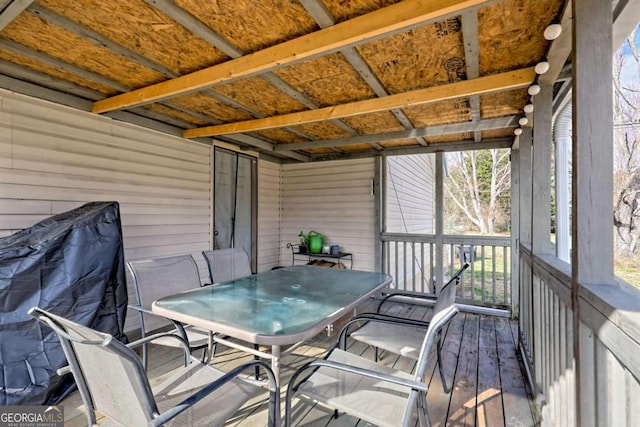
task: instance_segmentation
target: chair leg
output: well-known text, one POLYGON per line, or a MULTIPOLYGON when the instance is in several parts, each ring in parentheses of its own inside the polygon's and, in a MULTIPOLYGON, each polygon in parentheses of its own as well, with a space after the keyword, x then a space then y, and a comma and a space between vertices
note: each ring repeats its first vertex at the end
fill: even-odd
POLYGON ((374 361, 377 362, 378 362, 379 358, 379 351, 378 347, 375 347, 374 352, 374 361))
POLYGON ((418 424, 421 426, 431 427, 431 425, 428 410, 427 408, 426 395, 424 392, 419 392, 417 405, 418 407, 418 424))
MULTIPOLYGON (((258 380, 259 380, 259 375, 260 373, 259 366, 256 365, 254 369, 255 379, 258 380)), ((254 348, 255 350, 259 350, 259 346, 258 344, 254 344, 254 348)), ((260 360, 259 356, 255 355, 254 356, 254 360, 260 360)))
POLYGON ((334 413, 333 415, 334 419, 338 419, 339 413, 337 409, 334 409, 334 413))
POLYGON ((448 394, 451 390, 447 384, 446 380, 442 361, 441 348, 441 341, 440 337, 438 337, 437 342, 437 361, 442 384, 443 391, 448 394))

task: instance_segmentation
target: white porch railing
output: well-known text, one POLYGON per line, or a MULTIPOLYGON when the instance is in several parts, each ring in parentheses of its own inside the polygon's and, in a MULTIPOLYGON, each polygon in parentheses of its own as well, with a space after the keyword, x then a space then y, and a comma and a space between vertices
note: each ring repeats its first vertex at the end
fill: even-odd
POLYGON ((534 389, 542 426, 576 425, 577 383, 580 394, 582 425, 603 426, 625 426, 638 425, 637 415, 640 409, 640 402, 636 397, 640 391, 640 300, 637 291, 624 282, 619 285, 581 286, 579 295, 580 337, 580 378, 576 378, 576 370, 573 346, 574 334, 570 266, 552 256, 532 256, 529 248, 520 245, 520 349, 534 389))
MULTIPOLYGON (((460 300, 470 304, 508 309, 511 304, 511 273, 510 248, 511 242, 509 237, 495 237, 464 235, 446 235, 442 237, 444 242, 443 269, 446 278, 449 272, 454 272, 467 261, 471 267, 463 274, 458 295, 460 300)), ((383 244, 383 271, 394 277, 394 285, 397 289, 428 293, 435 293, 435 235, 417 234, 383 233, 381 237, 383 244)))

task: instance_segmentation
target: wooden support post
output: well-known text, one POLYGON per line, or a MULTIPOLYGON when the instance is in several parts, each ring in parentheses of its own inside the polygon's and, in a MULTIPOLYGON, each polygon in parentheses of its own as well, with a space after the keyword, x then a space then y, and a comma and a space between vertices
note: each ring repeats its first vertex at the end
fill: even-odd
POLYGON ((613 263, 613 214, 612 203, 613 181, 613 123, 612 100, 612 11, 610 3, 599 0, 573 1, 573 77, 572 100, 573 104, 572 201, 572 301, 573 305, 574 353, 576 357, 576 426, 595 426, 598 418, 595 402, 602 397, 597 395, 597 387, 593 386, 594 374, 588 366, 593 349, 585 339, 588 335, 580 325, 580 287, 584 285, 603 284, 614 284, 613 263))
POLYGON ((531 226, 532 204, 532 132, 531 128, 523 128, 523 132, 519 138, 519 166, 520 188, 519 197, 520 195, 520 225, 519 229, 520 237, 520 243, 531 244, 531 226))
POLYGON ((382 206, 384 201, 381 186, 382 179, 384 158, 381 156, 376 156, 374 159, 374 178, 373 185, 374 201, 375 217, 374 232, 375 272, 383 272, 383 244, 381 237, 383 222, 382 214, 383 216, 382 206))
POLYGON ((550 238, 551 210, 551 151, 552 129, 552 109, 553 87, 543 85, 540 92, 534 99, 535 108, 533 138, 532 179, 532 214, 531 230, 532 253, 537 255, 552 254, 553 250, 550 238))
POLYGON ((436 291, 439 293, 443 285, 443 253, 444 215, 444 157, 442 152, 438 152, 436 155, 436 215, 435 219, 436 243, 435 251, 436 253, 435 267, 436 287, 436 291))
POLYGON ((515 318, 519 317, 520 291, 519 268, 520 263, 519 256, 519 248, 520 206, 518 202, 520 198, 519 154, 519 150, 511 150, 511 197, 515 202, 511 203, 511 297, 512 317, 515 318))

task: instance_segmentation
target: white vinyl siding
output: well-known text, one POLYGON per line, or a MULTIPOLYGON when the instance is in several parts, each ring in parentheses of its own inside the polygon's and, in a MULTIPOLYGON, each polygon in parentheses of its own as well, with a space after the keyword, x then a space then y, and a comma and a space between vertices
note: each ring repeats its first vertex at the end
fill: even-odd
POLYGON ((168 255, 192 253, 198 262, 203 280, 209 276, 200 252, 210 248, 210 147, 103 117, 0 90, 0 235, 5 236, 53 215, 72 209, 90 201, 118 201, 120 206, 126 261, 168 255))
POLYGON ((354 269, 373 271, 375 267, 374 250, 374 226, 375 220, 374 197, 372 193, 372 184, 374 176, 374 159, 362 159, 311 163, 305 164, 286 164, 282 166, 282 215, 281 244, 282 264, 291 264, 291 252, 285 248, 287 242, 298 243, 298 233, 302 230, 306 233, 313 229, 329 238, 329 244, 338 244, 343 252, 353 252, 354 269))
POLYGON ((281 203, 280 193, 281 189, 281 165, 263 160, 259 160, 258 165, 258 272, 267 271, 276 266, 280 265, 280 237, 281 203))
MULTIPOLYGON (((426 154, 416 155, 396 156, 387 158, 386 202, 386 218, 387 232, 412 234, 416 233, 433 234, 434 230, 434 155, 426 154)), ((416 290, 413 286, 414 280, 418 283, 423 283, 423 277, 426 283, 430 283, 433 276, 430 265, 431 250, 429 245, 412 245, 408 243, 399 243, 398 246, 391 244, 388 251, 389 267, 389 273, 393 275, 395 284, 398 288, 416 290)))
POLYGON ((387 218, 387 232, 400 233, 433 233, 434 205, 434 175, 432 167, 432 155, 424 154, 389 157, 387 159, 387 196, 386 200, 387 218))

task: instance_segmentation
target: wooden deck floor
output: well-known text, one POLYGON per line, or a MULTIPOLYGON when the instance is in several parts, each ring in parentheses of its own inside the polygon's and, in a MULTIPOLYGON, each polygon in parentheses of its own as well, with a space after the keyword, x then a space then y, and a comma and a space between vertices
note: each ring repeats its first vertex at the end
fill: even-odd
MULTIPOLYGON (((430 365, 428 380, 430 387, 427 398, 431 422, 435 426, 531 426, 535 424, 532 415, 529 396, 525 388, 525 382, 516 355, 515 336, 515 323, 502 318, 463 313, 459 313, 451 322, 444 335, 443 354, 445 372, 449 382, 454 377, 453 391, 447 395, 443 391, 435 362, 430 365)), ((294 404, 294 425, 339 427, 354 426, 362 427, 369 424, 343 413, 335 420, 325 408, 296 400, 294 404)), ((323 333, 282 359, 282 380, 284 385, 289 379, 293 368, 300 366, 311 358, 323 356, 328 348, 334 344, 340 324, 336 324, 332 336, 323 333)), ((160 382, 182 364, 181 354, 173 350, 157 347, 151 347, 150 375, 152 386, 160 382)), ((267 392, 262 396, 248 403, 225 425, 232 426, 266 426, 267 392)), ((65 408, 66 427, 87 425, 79 395, 75 393, 61 403, 65 408)), ((212 364, 225 371, 249 359, 247 355, 232 349, 220 348, 212 364)), ((389 304, 388 313, 419 319, 429 317, 431 308, 406 304, 389 304)), ((380 362, 410 372, 416 363, 406 358, 384 353, 380 362)), ((372 348, 350 341, 349 351, 368 357, 373 357, 372 348)), ((371 311, 374 306, 372 301, 358 308, 358 312, 371 311)))

